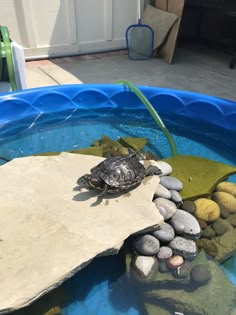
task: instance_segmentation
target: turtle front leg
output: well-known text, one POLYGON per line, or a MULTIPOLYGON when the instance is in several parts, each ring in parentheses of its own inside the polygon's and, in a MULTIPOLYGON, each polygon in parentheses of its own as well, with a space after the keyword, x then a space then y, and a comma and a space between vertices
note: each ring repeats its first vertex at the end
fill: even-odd
POLYGON ((146 176, 161 175, 162 173, 162 172, 157 166, 151 165, 147 167, 146 172, 146 176))
POLYGON ((106 192, 107 192, 108 186, 105 182, 103 188, 103 190, 101 191, 102 192, 98 194, 98 197, 103 197, 106 192))

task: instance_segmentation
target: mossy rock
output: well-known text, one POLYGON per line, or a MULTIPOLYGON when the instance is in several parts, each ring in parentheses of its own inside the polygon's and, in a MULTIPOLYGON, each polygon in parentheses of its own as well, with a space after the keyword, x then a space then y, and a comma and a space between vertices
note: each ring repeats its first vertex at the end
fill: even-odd
POLYGON ((133 150, 139 151, 145 147, 145 146, 148 142, 148 140, 144 138, 136 138, 126 137, 122 137, 119 139, 119 143, 125 147, 129 147, 135 149, 133 150))
MULTIPOLYGON (((91 146, 86 148, 81 148, 76 150, 72 150, 66 151, 64 151, 70 153, 79 154, 92 155, 102 157, 106 157, 122 155, 128 155, 129 151, 128 148, 130 147, 137 151, 139 151, 148 143, 147 139, 143 138, 131 138, 125 137, 121 138, 117 141, 111 139, 107 136, 103 135, 100 140, 95 140, 91 146)), ((35 156, 55 156, 60 154, 62 152, 55 152, 51 151, 53 152, 44 152, 36 154, 33 155, 35 156)))
POLYGON ((202 252, 194 259, 193 264, 200 263, 206 265, 210 269, 211 275, 211 280, 207 283, 201 286, 194 287, 192 291, 189 287, 188 290, 180 287, 176 289, 175 288, 169 289, 164 288, 164 289, 159 288, 154 290, 143 292, 148 303, 160 305, 160 303, 164 303, 169 306, 169 308, 181 313, 195 315, 216 315, 216 309, 218 314, 231 314, 231 311, 234 309, 236 300, 236 288, 231 283, 224 273, 214 261, 208 261, 205 256, 204 252, 202 252))
POLYGON ((147 303, 145 301, 145 306, 147 314, 150 315, 172 315, 174 314, 173 310, 169 310, 163 306, 157 305, 159 304, 153 305, 155 304, 147 303))
POLYGON ((232 229, 227 231, 227 232, 220 236, 218 236, 211 240, 212 242, 217 248, 218 249, 217 254, 215 258, 216 259, 220 262, 222 262, 224 261, 235 254, 236 254, 236 229, 234 228, 232 229))
POLYGON ((179 192, 184 200, 189 199, 193 200, 197 198, 204 197, 209 197, 214 190, 218 183, 224 180, 231 175, 236 174, 236 167, 229 165, 217 162, 205 158, 194 156, 182 155, 179 155, 164 159, 163 160, 171 165, 173 169, 171 176, 178 178, 183 184, 183 189, 179 192))
POLYGON ((212 242, 213 241, 206 238, 202 238, 198 240, 197 239, 196 243, 198 247, 198 248, 202 249, 210 256, 215 258, 216 257, 218 253, 218 249, 216 245, 212 242))
POLYGON ((123 146, 117 141, 115 141, 111 139, 107 136, 102 136, 101 140, 100 141, 100 146, 102 147, 103 151, 103 156, 106 157, 117 155, 124 155, 128 154, 128 149, 123 146))

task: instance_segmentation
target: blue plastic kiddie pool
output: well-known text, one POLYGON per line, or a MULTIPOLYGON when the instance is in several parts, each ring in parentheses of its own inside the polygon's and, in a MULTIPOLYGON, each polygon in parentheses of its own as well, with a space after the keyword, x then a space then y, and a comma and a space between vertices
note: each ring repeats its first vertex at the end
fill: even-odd
MULTIPOLYGON (((0 95, 0 152, 1 164, 14 158, 43 152, 73 150, 90 146, 94 140, 106 135, 113 139, 123 136, 149 138, 148 149, 162 159, 171 155, 170 148, 166 139, 139 98, 127 87, 121 84, 84 84, 82 85, 68 85, 39 88, 4 94, 0 95)), ((183 91, 144 86, 139 86, 140 90, 146 97, 158 113, 171 133, 177 146, 178 154, 196 155, 236 166, 236 102, 200 94, 183 91)), ((135 306, 135 298, 127 293, 124 289, 120 275, 118 258, 108 257, 93 263, 65 283, 64 287, 70 299, 63 307, 63 315, 88 314, 142 314, 135 306)), ((225 265, 225 271, 232 282, 236 285, 236 259, 232 258, 225 265)), ((236 181, 233 176, 231 180, 236 181)))

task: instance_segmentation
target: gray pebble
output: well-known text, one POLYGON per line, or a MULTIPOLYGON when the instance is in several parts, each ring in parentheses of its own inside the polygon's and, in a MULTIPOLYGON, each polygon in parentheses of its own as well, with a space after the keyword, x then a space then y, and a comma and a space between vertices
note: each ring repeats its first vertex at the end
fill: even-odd
POLYGON ((196 218, 191 214, 183 210, 179 209, 178 209, 175 214, 171 217, 170 223, 174 229, 177 234, 181 234, 189 236, 193 238, 197 238, 200 237, 201 229, 199 224, 196 218))
POLYGON ((160 184, 158 184, 157 188, 154 194, 154 195, 156 198, 160 197, 168 199, 172 198, 171 197, 171 192, 166 188, 162 185, 160 184))
POLYGON ((173 254, 173 252, 171 248, 166 246, 161 246, 157 255, 157 257, 161 260, 170 258, 173 254))
POLYGON ((160 228, 154 231, 153 234, 156 238, 163 242, 169 242, 174 239, 175 235, 175 234, 174 230, 170 224, 164 222, 160 227, 160 228))
POLYGON ((160 243, 158 239, 151 235, 147 234, 146 234, 134 240, 134 247, 136 248, 137 252, 141 254, 142 255, 151 255, 149 256, 156 255, 158 252, 160 247, 160 243))
POLYGON ((179 266, 178 268, 173 271, 173 275, 177 278, 184 279, 182 278, 187 278, 189 276, 191 272, 192 266, 191 262, 185 261, 183 265, 179 266))
POLYGON ((178 254, 181 255, 186 258, 192 258, 197 255, 197 248, 196 243, 192 240, 188 240, 182 237, 176 237, 169 243, 169 247, 173 250, 174 253, 178 255, 178 254))
MULTIPOLYGON (((163 215, 165 221, 169 219, 174 215, 177 210, 175 203, 167 199, 163 198, 159 197, 161 198, 157 198, 152 202, 154 202, 156 207, 160 210, 160 208, 164 208, 164 211, 162 210, 163 211, 165 215, 163 215)), ((161 214, 161 211, 160 212, 161 214)))
POLYGON ((169 272, 169 270, 167 266, 166 260, 160 260, 159 263, 159 271, 162 273, 169 272))
POLYGON ((194 266, 191 271, 191 280, 199 284, 203 284, 209 281, 210 277, 210 273, 208 269, 205 265, 201 264, 198 264, 194 266))
POLYGON ((159 168, 162 172, 161 176, 165 176, 170 174, 172 172, 172 168, 171 165, 166 162, 162 161, 156 161, 155 165, 159 168))
POLYGON ((156 205, 156 207, 159 211, 159 213, 163 216, 164 220, 167 220, 169 215, 168 211, 163 207, 158 205, 156 205))
POLYGON ((183 200, 182 202, 182 198, 178 191, 174 190, 169 190, 169 191, 171 194, 171 200, 175 203, 180 205, 181 203, 182 205, 183 200))
POLYGON ((161 176, 160 179, 160 184, 161 184, 168 189, 172 190, 176 190, 178 191, 182 189, 183 187, 183 183, 181 181, 174 177, 170 176, 161 176))

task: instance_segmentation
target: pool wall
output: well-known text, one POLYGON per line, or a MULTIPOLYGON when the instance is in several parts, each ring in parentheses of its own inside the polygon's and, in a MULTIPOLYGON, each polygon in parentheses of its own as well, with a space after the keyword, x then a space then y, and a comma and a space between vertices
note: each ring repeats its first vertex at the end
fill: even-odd
MULTIPOLYGON (((76 112, 77 118, 80 113, 85 117, 91 115, 91 111, 95 111, 101 109, 105 110, 120 109, 129 111, 138 110, 143 110, 144 106, 134 93, 124 86, 119 84, 85 84, 81 85, 69 85, 46 87, 38 88, 3 94, 0 97, 0 141, 21 134, 30 129, 36 126, 42 127, 55 124, 71 118, 76 112)), ((213 125, 235 133, 236 129, 236 102, 196 93, 155 87, 139 86, 140 89, 158 112, 159 114, 166 113, 178 115, 186 118, 213 125)))

